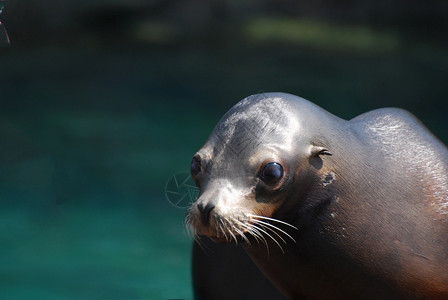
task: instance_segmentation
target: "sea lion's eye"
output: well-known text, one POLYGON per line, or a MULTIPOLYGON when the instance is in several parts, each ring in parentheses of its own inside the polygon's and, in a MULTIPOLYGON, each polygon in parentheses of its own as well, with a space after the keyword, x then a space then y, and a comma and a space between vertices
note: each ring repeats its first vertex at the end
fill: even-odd
POLYGON ((197 155, 195 155, 192 160, 191 163, 191 176, 194 177, 198 175, 201 171, 201 160, 199 156, 197 155))
POLYGON ((274 184, 281 180, 283 176, 284 173, 283 168, 279 163, 273 162, 269 162, 271 163, 268 163, 262 168, 261 173, 261 179, 265 182, 269 184, 274 184))

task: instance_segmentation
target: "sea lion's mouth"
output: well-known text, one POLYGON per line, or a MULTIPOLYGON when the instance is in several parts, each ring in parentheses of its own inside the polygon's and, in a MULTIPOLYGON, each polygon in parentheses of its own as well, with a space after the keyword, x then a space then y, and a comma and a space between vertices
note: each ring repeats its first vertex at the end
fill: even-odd
POLYGON ((215 219, 221 222, 213 222, 211 226, 204 226, 198 222, 192 224, 193 221, 198 219, 187 218, 187 224, 192 231, 193 236, 208 238, 214 242, 219 244, 235 242, 236 245, 246 245, 250 246, 257 245, 264 245, 268 248, 268 244, 274 243, 283 251, 283 246, 289 241, 296 242, 293 236, 288 231, 288 229, 298 230, 298 228, 286 222, 276 219, 259 215, 246 214, 244 222, 239 219, 215 219))

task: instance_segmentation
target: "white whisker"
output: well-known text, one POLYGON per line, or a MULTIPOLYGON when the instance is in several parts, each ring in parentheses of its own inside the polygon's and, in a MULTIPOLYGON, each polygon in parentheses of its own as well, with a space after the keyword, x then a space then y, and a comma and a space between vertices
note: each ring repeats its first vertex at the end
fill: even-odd
POLYGON ((264 229, 270 230, 272 232, 281 239, 284 244, 286 244, 286 241, 282 238, 283 237, 278 234, 280 233, 278 233, 273 229, 262 224, 263 223, 257 222, 255 223, 257 223, 264 229))
POLYGON ((297 230, 298 230, 298 228, 290 224, 280 220, 276 219, 263 216, 250 214, 246 214, 250 217, 255 218, 259 218, 269 220, 271 221, 280 223, 291 227, 297 230))
MULTIPOLYGON (((246 236, 244 232, 237 228, 235 228, 235 232, 236 230, 239 235, 240 233, 240 235, 251 247, 251 244, 249 240, 246 236)), ((239 225, 243 227, 244 227, 245 224, 242 221, 236 220, 239 225)))
MULTIPOLYGON (((276 239, 265 230, 264 229, 260 227, 255 224, 253 226, 258 228, 256 229, 262 232, 272 239, 279 247, 284 254, 284 250, 283 249, 276 239)), ((267 242, 266 245, 267 247, 267 242)))
POLYGON ((234 230, 247 242, 250 246, 250 242, 243 232, 237 228, 234 228, 234 230))
POLYGON ((192 227, 190 223, 190 220, 188 219, 187 218, 183 224, 184 228, 189 239, 193 239, 192 233, 191 230, 192 232, 192 227))
POLYGON ((229 230, 229 234, 233 237, 234 240, 236 245, 238 246, 238 241, 236 237, 232 232, 233 231, 229 230))
POLYGON ((266 246, 267 252, 269 256, 269 248, 267 240, 265 238, 262 233, 264 230, 253 224, 246 224, 246 226, 248 229, 250 234, 256 238, 257 242, 260 243, 260 241, 266 246))
POLYGON ((229 242, 229 239, 225 231, 226 226, 223 220, 221 218, 219 219, 222 224, 220 227, 221 231, 223 234, 227 242, 228 240, 229 242))
POLYGON ((242 227, 247 229, 247 233, 248 233, 254 237, 258 244, 260 244, 260 239, 259 234, 250 227, 253 225, 249 224, 250 225, 243 223, 241 225, 242 227))
MULTIPOLYGON (((271 227, 278 230, 279 231, 289 237, 292 241, 296 243, 296 240, 289 234, 283 230, 274 225, 270 224, 270 223, 259 220, 253 219, 254 222, 266 225, 267 226, 271 227)), ((285 245, 286 243, 287 242, 282 239, 284 241, 285 245)))
POLYGON ((199 236, 195 235, 194 240, 199 246, 202 250, 202 251, 207 252, 207 249, 204 248, 205 244, 204 246, 201 241, 199 236))

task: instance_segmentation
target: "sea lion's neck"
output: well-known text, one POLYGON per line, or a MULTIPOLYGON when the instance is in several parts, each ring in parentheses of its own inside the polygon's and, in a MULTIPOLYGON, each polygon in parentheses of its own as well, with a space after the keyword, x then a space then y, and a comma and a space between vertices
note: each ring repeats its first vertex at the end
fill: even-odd
POLYGON ((384 296, 395 297, 390 299, 399 299, 398 295, 381 281, 367 273, 335 246, 325 240, 312 229, 302 237, 301 241, 295 244, 291 243, 282 246, 283 251, 274 243, 269 241, 268 246, 262 245, 245 246, 245 251, 266 277, 289 299, 299 299, 303 298, 318 299, 384 299, 384 296), (300 290, 302 294, 293 294, 300 290), (294 266, 289 268, 284 266, 294 266))

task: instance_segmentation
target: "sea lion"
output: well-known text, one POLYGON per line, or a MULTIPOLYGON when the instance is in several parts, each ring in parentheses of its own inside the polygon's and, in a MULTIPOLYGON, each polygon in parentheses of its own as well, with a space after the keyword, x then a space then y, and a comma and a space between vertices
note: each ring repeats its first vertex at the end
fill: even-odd
MULTIPOLYGON (((387 108, 368 112, 348 121, 341 119, 300 97, 281 93, 269 93, 250 96, 242 100, 223 116, 205 144, 194 156, 191 165, 191 175, 199 189, 199 197, 189 210, 186 221, 196 237, 205 236, 218 243, 233 242, 240 245, 271 282, 289 299, 448 299, 448 149, 435 137, 410 113, 401 109, 387 108)), ((229 249, 225 260, 207 268, 200 258, 212 254, 223 245, 206 243, 204 252, 194 251, 194 274, 219 273, 221 277, 231 277, 236 282, 247 282, 249 287, 254 285, 251 276, 240 277, 240 272, 234 268, 224 272, 217 266, 227 264, 232 260, 234 250, 229 249)), ((207 291, 195 289, 197 299, 207 291)), ((227 298, 223 292, 214 298, 227 298)), ((264 284, 260 283, 257 289, 264 291, 264 284)), ((215 286, 210 285, 208 292, 212 294, 215 286)), ((226 289, 231 290, 233 285, 227 283, 226 289)), ((195 277, 195 285, 201 285, 195 277)))

